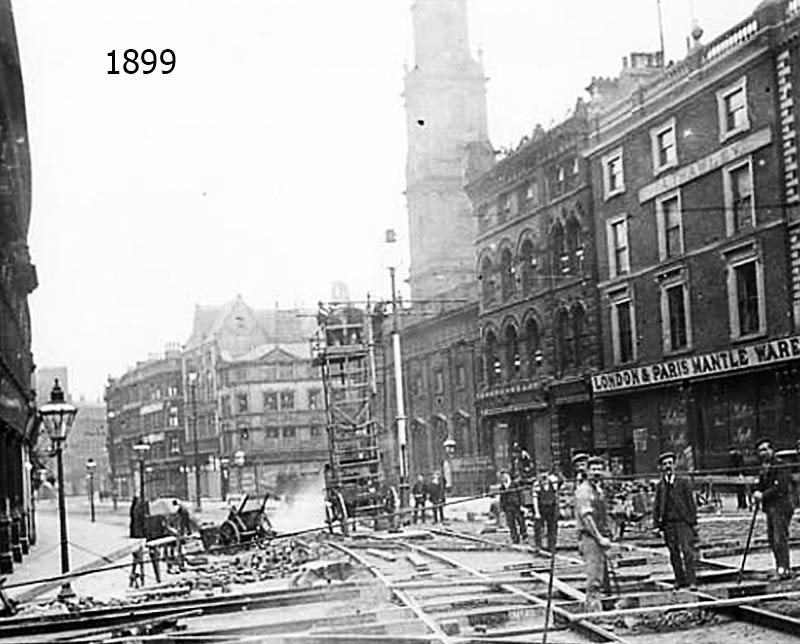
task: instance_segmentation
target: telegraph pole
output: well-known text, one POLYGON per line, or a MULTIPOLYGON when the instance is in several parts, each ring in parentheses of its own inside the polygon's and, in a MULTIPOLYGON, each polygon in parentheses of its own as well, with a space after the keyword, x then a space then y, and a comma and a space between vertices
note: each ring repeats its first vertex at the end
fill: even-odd
POLYGON ((395 267, 389 267, 391 283, 392 307, 393 311, 392 320, 392 338, 396 407, 396 419, 398 440, 400 478, 399 484, 400 490, 400 503, 402 508, 408 507, 409 499, 406 419, 404 401, 402 364, 400 336, 398 301, 396 289, 396 282, 395 267))

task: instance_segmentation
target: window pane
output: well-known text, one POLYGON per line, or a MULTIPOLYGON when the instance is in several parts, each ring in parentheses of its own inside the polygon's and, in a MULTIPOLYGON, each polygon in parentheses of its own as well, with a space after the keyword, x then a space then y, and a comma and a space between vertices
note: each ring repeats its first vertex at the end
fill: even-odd
POLYGON ((726 124, 728 132, 745 126, 745 111, 744 92, 741 88, 725 96, 726 124))
POLYGON ((621 188, 621 178, 620 174, 621 170, 621 160, 618 156, 608 161, 607 166, 608 176, 609 192, 613 192, 621 188))
POLYGON ((731 171, 730 175, 732 195, 733 220, 735 231, 739 231, 751 228, 753 224, 752 199, 752 188, 750 170, 749 164, 731 171))
POLYGON ((677 197, 665 201, 662 204, 662 211, 663 223, 665 234, 665 251, 666 257, 674 257, 682 252, 681 243, 681 220, 677 197))
POLYGON ((659 166, 663 166, 674 161, 675 159, 675 143, 674 130, 671 128, 662 132, 657 135, 658 154, 659 166))
POLYGON ((627 273, 629 269, 629 262, 627 244, 627 236, 626 225, 624 221, 620 221, 613 225, 614 250, 615 254, 616 271, 618 275, 627 273))
POLYGON ((620 362, 624 363, 629 362, 633 359, 633 344, 631 318, 631 303, 627 301, 616 304, 616 311, 618 323, 620 358, 620 362))
POLYGON ((687 340, 686 317, 683 285, 678 285, 667 289, 667 298, 669 321, 670 343, 670 348, 674 350, 687 347, 687 340))
POLYGON ((754 261, 735 268, 735 272, 737 295, 737 302, 739 318, 739 333, 743 335, 758 332, 760 328, 756 266, 754 261))

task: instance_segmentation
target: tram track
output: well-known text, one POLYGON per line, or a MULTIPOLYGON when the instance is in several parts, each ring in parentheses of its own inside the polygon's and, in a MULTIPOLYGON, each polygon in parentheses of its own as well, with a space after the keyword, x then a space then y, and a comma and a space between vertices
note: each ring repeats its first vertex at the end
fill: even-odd
MULTIPOLYGON (((750 605, 757 603, 775 601, 780 599, 795 600, 800 593, 791 590, 772 592, 762 589, 751 595, 751 590, 743 589, 741 593, 734 592, 731 597, 721 596, 708 587, 708 593, 703 590, 692 592, 693 599, 659 606, 643 606, 586 614, 586 618, 611 618, 663 611, 701 609, 718 613, 742 622, 758 626, 769 632, 778 632, 800 638, 800 619, 760 606, 750 605)), ((431 532, 460 539, 471 543, 492 544, 507 550, 539 555, 543 552, 532 546, 498 541, 443 528, 432 528, 431 532)), ((739 571, 736 566, 705 557, 698 557, 698 563, 709 570, 709 580, 724 590, 725 581, 736 577, 739 571)), ((616 548, 648 559, 661 558, 666 564, 667 554, 654 549, 628 543, 615 543, 616 548)), ((672 584, 657 577, 649 580, 646 585, 665 592, 672 592, 672 584)), ((557 574, 554 583, 555 587, 578 600, 578 591, 572 586, 558 579, 557 574)), ((582 564, 581 559, 560 553, 555 555, 558 561, 568 564, 582 564)), ((618 594, 611 600, 626 606, 625 597, 636 597, 636 591, 618 594)))
MULTIPOLYGON (((628 642, 602 626, 585 620, 574 620, 569 612, 555 603, 552 608, 552 620, 545 626, 547 584, 549 577, 534 571, 531 562, 519 556, 512 558, 503 565, 491 567, 491 574, 465 561, 463 557, 474 558, 482 552, 488 557, 495 557, 504 549, 497 543, 481 544, 489 547, 473 550, 464 550, 455 543, 462 535, 437 534, 430 530, 425 547, 402 535, 380 538, 383 551, 389 543, 394 547, 391 560, 371 547, 369 543, 349 547, 338 544, 331 544, 369 570, 404 605, 412 609, 419 620, 426 624, 432 642, 530 641, 531 635, 541 639, 547 633, 553 642, 628 642), (520 575, 510 576, 509 569, 519 568, 520 575)), ((565 585, 556 590, 571 601, 583 600, 583 593, 565 585)))

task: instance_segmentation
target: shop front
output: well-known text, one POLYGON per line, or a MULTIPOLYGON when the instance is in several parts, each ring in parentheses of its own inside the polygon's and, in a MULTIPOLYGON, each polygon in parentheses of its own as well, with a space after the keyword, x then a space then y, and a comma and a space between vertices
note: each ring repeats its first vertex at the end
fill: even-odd
POLYGON ((632 454, 632 472, 656 472, 658 454, 666 449, 676 453, 678 467, 683 470, 718 469, 727 467, 728 450, 733 446, 742 451, 748 461, 755 463, 754 441, 761 436, 771 437, 779 449, 792 447, 800 434, 800 336, 696 355, 648 365, 598 374, 592 377, 596 417, 602 417, 602 433, 608 444, 630 445, 632 454))

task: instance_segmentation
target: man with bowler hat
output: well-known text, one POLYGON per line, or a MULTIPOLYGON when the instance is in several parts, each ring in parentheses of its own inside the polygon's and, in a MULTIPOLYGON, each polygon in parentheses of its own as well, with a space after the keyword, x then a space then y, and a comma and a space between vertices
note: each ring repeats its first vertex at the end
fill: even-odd
POLYGON ((791 573, 788 540, 789 526, 793 512, 791 500, 791 476, 788 469, 782 461, 775 456, 772 441, 768 438, 762 438, 756 442, 756 448, 761 464, 757 489, 753 494, 753 501, 762 507, 767 519, 768 540, 776 562, 776 579, 791 579, 791 573))
POLYGON ((675 454, 671 452, 664 452, 659 457, 658 462, 662 475, 657 485, 654 506, 654 527, 663 533, 675 579, 675 589, 689 587, 692 591, 697 589, 696 572, 696 562, 697 516, 695 500, 689 482, 684 478, 675 475, 675 454))

